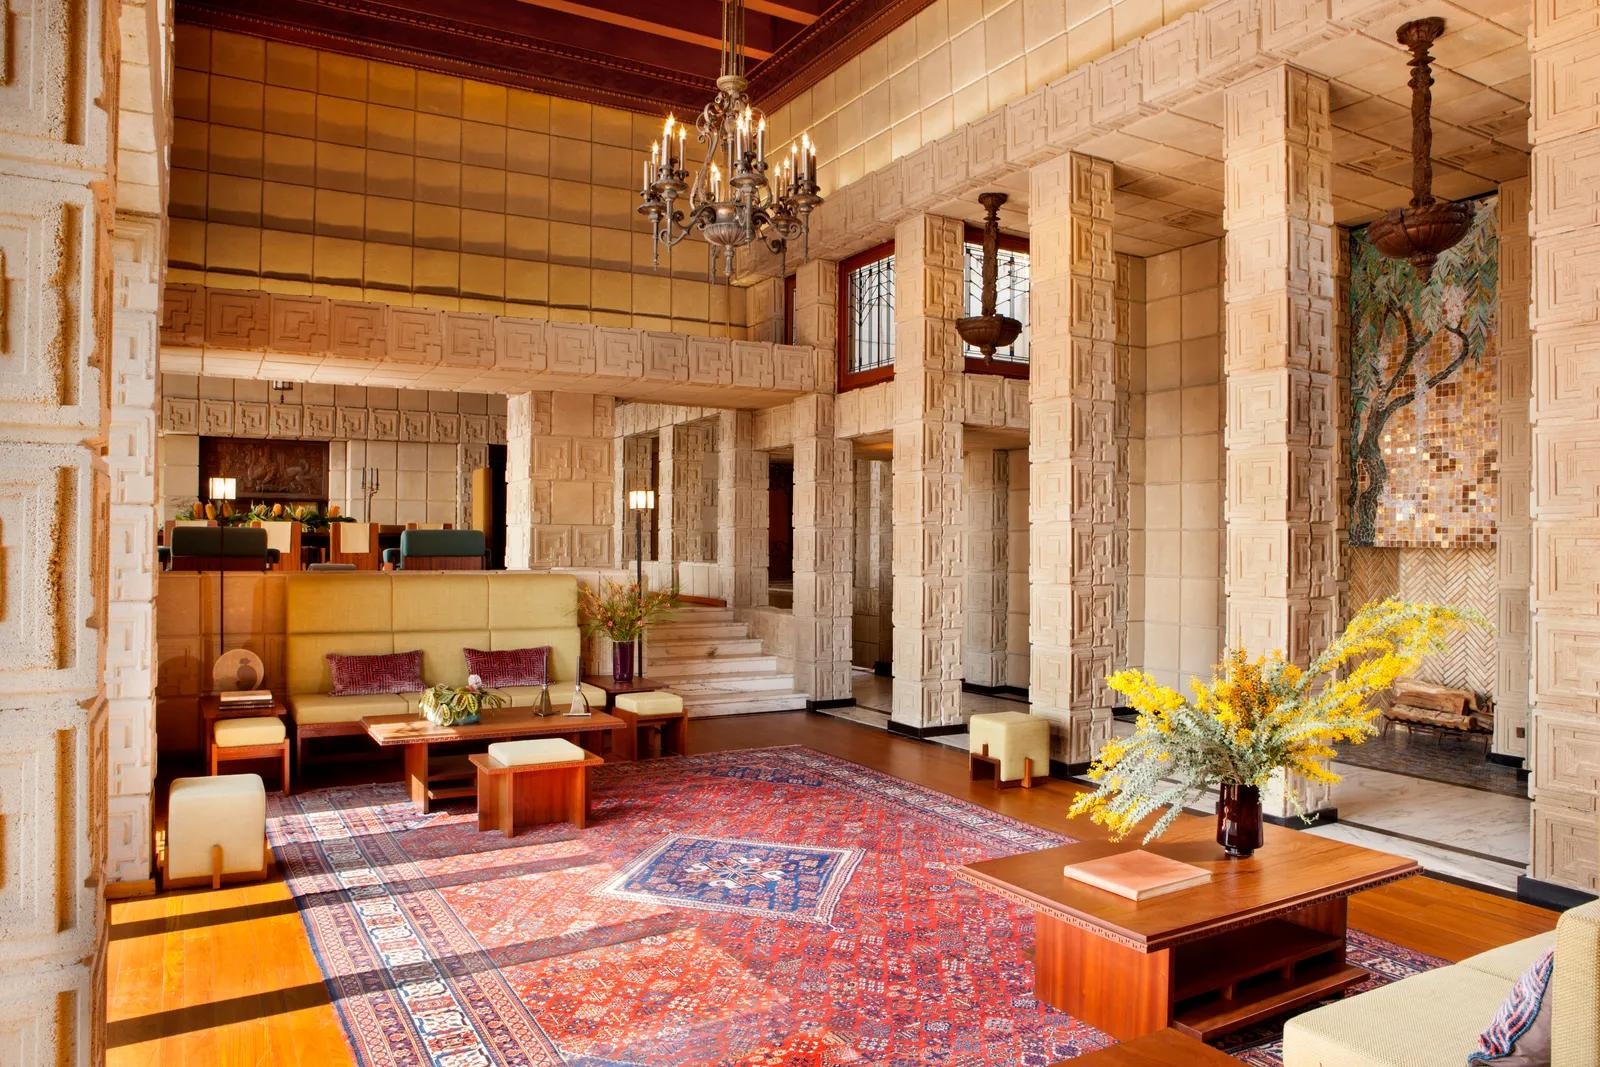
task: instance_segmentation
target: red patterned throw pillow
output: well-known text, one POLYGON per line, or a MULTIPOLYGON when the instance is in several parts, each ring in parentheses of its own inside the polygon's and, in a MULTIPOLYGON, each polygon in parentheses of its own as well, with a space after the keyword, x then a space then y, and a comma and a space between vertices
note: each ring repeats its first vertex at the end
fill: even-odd
POLYGON ((388 654, 364 655, 326 654, 333 683, 330 696, 344 696, 417 692, 426 688, 421 672, 422 651, 415 650, 388 654))
POLYGON ((549 646, 529 648, 488 651, 469 648, 463 649, 469 675, 478 675, 485 687, 542 685, 548 683, 549 646))

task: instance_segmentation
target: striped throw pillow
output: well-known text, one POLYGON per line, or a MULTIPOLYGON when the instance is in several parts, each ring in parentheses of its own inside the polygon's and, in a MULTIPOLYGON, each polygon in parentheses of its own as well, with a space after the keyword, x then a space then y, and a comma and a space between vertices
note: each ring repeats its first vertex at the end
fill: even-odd
POLYGON ((1498 1067, 1550 1067, 1552 1056, 1552 1040, 1551 999, 1548 990, 1553 970, 1553 950, 1546 952, 1515 982, 1509 995, 1492 1022, 1479 1038, 1479 1049, 1468 1057, 1468 1064, 1498 1067))

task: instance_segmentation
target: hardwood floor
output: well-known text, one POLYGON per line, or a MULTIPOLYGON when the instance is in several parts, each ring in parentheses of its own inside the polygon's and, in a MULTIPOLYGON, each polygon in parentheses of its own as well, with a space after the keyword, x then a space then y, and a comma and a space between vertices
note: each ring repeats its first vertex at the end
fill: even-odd
MULTIPOLYGON (((264 883, 111 903, 108 964, 108 1064, 112 1067, 176 1064, 330 1066, 354 1062, 287 887, 278 877, 264 883)), ((690 732, 691 752, 801 743, 1080 839, 1102 836, 1098 827, 1065 814, 1076 788, 1058 780, 1004 792, 968 780, 965 755, 948 747, 914 741, 823 715, 790 712, 694 722, 690 732)), ((1349 917, 1350 926, 1453 961, 1553 927, 1556 916, 1550 911, 1427 878, 1414 878, 1353 897, 1349 917)), ((315 768, 297 784, 310 789, 333 781, 315 768)), ((387 760, 374 766, 399 780, 399 764, 387 760)), ((340 779, 352 778, 347 766, 335 772, 340 779)))

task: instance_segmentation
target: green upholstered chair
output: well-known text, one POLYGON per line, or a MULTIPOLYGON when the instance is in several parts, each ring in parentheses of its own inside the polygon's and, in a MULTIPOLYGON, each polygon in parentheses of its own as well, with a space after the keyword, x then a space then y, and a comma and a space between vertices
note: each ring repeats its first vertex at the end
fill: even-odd
POLYGON ((476 530, 429 530, 417 529, 401 532, 400 548, 385 550, 384 563, 391 563, 403 570, 483 570, 487 543, 484 534, 476 530))
POLYGON ((261 571, 277 560, 277 553, 268 547, 267 531, 256 527, 180 526, 172 529, 171 569, 178 571, 261 571))

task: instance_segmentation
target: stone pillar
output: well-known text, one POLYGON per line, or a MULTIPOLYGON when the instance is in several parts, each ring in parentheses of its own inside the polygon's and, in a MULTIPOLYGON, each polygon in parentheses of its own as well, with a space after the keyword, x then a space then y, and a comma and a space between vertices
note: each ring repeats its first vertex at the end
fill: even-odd
POLYGON ((793 400, 794 448, 793 538, 794 568, 795 675, 797 688, 816 702, 851 699, 851 647, 853 491, 852 449, 849 441, 835 437, 834 396, 814 394, 793 400))
MULTIPOLYGON (((80 4, 29 4, 0 21, 0 139, 0 368, 0 664, 0 951, 6 962, 5 1023, 0 1041, 0 1062, 61 1065, 103 1063, 105 923, 102 890, 107 859, 107 673, 146 653, 137 625, 124 632, 140 650, 108 654, 112 470, 139 480, 121 449, 154 447, 152 438, 134 447, 127 422, 114 442, 108 408, 116 388, 108 378, 112 335, 111 160, 113 123, 106 110, 118 101, 116 6, 90 0, 80 4)), ((130 598, 141 579, 128 556, 151 553, 148 528, 119 550, 117 578, 130 598)), ((129 382, 124 415, 152 388, 129 382)), ((138 667, 116 681, 141 690, 138 667)), ((124 290, 130 308, 149 297, 124 290)))
POLYGON ((1004 686, 1007 660, 1006 629, 1008 606, 1007 544, 1008 532, 1009 463, 1005 451, 975 450, 964 456, 965 521, 964 681, 978 686, 993 687, 1004 686))
POLYGON ((158 397, 158 317, 164 248, 160 218, 118 214, 114 236, 110 422, 106 451, 110 498, 110 543, 106 670, 108 721, 108 782, 106 879, 152 892, 153 795, 155 771, 155 534, 162 520, 156 450, 158 397))
POLYGON ((725 411, 718 414, 717 437, 718 478, 718 523, 717 558, 722 596, 732 609, 759 607, 767 605, 768 557, 767 551, 768 515, 768 461, 765 453, 754 450, 754 413, 747 411, 725 411))
POLYGON ((963 222, 938 216, 916 216, 899 224, 895 240, 895 376, 891 385, 894 414, 892 470, 894 510, 893 563, 894 575, 893 722, 916 731, 960 724, 963 632, 962 346, 953 321, 963 313, 963 222))
MULTIPOLYGON (((796 271, 795 314, 795 344, 811 346, 825 353, 837 352, 838 342, 838 304, 839 268, 837 262, 829 260, 814 260, 801 264, 796 271)), ((817 392, 836 393, 836 373, 837 361, 824 358, 818 361, 817 392)))
POLYGON ((1029 502, 1030 697, 1033 712, 1053 719, 1053 757, 1071 764, 1085 764, 1109 737, 1113 696, 1103 681, 1114 665, 1116 479, 1115 258, 1112 247, 1112 164, 1074 153, 1035 166, 1030 173, 1031 288, 1029 502))
POLYGON ((784 344, 789 342, 784 333, 784 279, 780 277, 766 277, 745 288, 747 305, 746 316, 749 340, 784 344))
POLYGON ((614 402, 608 397, 538 391, 509 396, 507 419, 507 507, 506 566, 511 569, 534 567, 610 567, 618 557, 613 542, 615 510, 619 505, 615 483, 613 424, 614 402))
POLYGON ((656 454, 656 513, 657 531, 655 559, 660 563, 665 573, 672 574, 679 556, 676 534, 681 523, 678 513, 678 441, 674 426, 670 424, 661 428, 658 434, 656 454))
POLYGON ((1536 2, 1530 33, 1533 96, 1530 135, 1532 146, 1532 302, 1530 312, 1533 360, 1531 465, 1532 595, 1531 757, 1534 795, 1531 877, 1590 892, 1597 890, 1595 810, 1600 800, 1600 672, 1600 335, 1600 73, 1600 5, 1536 2))
POLYGON ((708 467, 716 455, 716 423, 710 419, 663 427, 662 436, 673 440, 672 524, 673 528, 674 562, 703 563, 716 561, 717 499, 716 470, 708 467))
POLYGON ((1493 748, 1498 753, 1528 758, 1530 632, 1529 625, 1529 591, 1532 575, 1531 528, 1528 507, 1532 472, 1529 410, 1532 388, 1532 349, 1528 320, 1531 291, 1531 244, 1528 231, 1530 186, 1528 178, 1517 178, 1500 185, 1497 209, 1499 237, 1498 302, 1498 377, 1500 437, 1498 483, 1496 671, 1493 748))
POLYGON ((1226 642, 1257 654, 1278 648, 1303 665, 1330 641, 1335 620, 1337 555, 1334 528, 1334 308, 1331 135, 1327 82, 1293 68, 1277 66, 1229 88, 1225 101, 1225 307, 1227 595, 1226 642))

